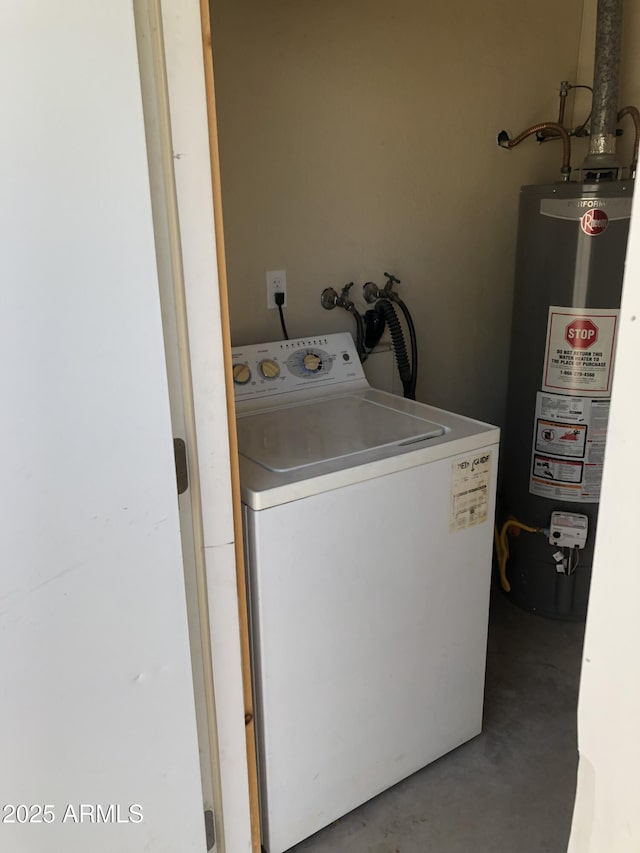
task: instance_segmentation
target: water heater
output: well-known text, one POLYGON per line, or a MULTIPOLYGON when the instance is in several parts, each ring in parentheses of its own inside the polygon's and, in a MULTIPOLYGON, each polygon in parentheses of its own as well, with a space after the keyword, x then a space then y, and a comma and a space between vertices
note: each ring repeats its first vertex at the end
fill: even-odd
POLYGON ((614 365, 618 319, 633 188, 633 180, 587 184, 565 183, 521 188, 506 427, 504 434, 501 471, 504 515, 545 531, 545 536, 523 534, 509 537, 508 579, 513 600, 526 609, 551 617, 582 620, 586 614, 614 365), (552 528, 552 518, 562 520, 552 528))

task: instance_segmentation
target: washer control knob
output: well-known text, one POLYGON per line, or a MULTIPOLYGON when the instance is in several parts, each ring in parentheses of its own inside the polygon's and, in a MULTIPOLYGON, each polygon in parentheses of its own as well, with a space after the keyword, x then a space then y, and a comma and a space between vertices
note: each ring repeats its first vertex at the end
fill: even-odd
POLYGON ((276 361, 272 359, 264 359, 259 364, 259 369, 263 377, 267 379, 272 379, 277 378, 280 374, 280 367, 276 361))
POLYGON ((304 357, 303 362, 305 369, 309 371, 314 372, 319 370, 322 364, 321 357, 314 353, 307 353, 304 357))
POLYGON ((251 378, 251 372, 248 365, 245 363, 238 363, 233 366, 233 380, 236 385, 244 385, 248 383, 251 378))

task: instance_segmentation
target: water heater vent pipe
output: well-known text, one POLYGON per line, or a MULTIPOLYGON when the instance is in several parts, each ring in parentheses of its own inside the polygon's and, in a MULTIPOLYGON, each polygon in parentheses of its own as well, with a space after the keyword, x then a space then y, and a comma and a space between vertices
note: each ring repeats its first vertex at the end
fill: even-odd
POLYGON ((616 157, 616 133, 619 73, 621 46, 623 0, 598 0, 597 14, 595 59, 593 93, 593 105, 591 118, 590 149, 583 168, 613 168, 617 166, 616 157))

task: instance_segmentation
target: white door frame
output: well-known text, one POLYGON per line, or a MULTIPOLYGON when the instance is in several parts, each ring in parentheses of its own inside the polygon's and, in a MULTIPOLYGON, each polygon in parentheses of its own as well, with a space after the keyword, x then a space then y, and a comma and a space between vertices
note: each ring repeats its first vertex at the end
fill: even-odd
POLYGON ((215 812, 217 853, 244 853, 252 850, 251 821, 245 716, 250 699, 243 684, 241 602, 236 576, 236 528, 234 521, 225 367, 224 334, 217 255, 200 12, 197 0, 135 0, 136 18, 155 231, 174 436, 186 440, 190 485, 180 501, 183 547, 202 770, 204 805, 215 812))
POLYGON ((195 543, 202 543, 202 512, 200 498, 196 439, 180 231, 171 145, 171 125, 168 98, 160 0, 134 0, 134 9, 146 137, 157 266, 173 435, 188 448, 188 487, 178 495, 185 585, 200 757, 204 812, 215 815, 213 837, 215 850, 221 850, 223 833, 223 812, 222 807, 208 610, 206 604, 206 574, 203 549, 195 543), (215 838, 220 838, 221 844, 216 845, 215 838))

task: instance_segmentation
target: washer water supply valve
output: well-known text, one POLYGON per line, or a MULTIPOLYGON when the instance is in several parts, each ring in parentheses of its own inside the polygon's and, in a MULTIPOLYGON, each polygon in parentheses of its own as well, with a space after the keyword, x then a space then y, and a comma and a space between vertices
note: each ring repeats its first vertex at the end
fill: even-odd
POLYGON ((349 292, 355 282, 349 282, 343 287, 340 296, 333 287, 328 287, 324 289, 321 295, 321 306, 329 311, 335 307, 342 307, 349 311, 353 311, 355 307, 353 302, 348 298, 349 292))
POLYGON ((384 272, 384 276, 387 278, 387 282, 382 290, 379 290, 378 285, 373 282, 367 282, 363 288, 363 295, 366 302, 370 304, 381 298, 396 301, 400 301, 398 296, 393 289, 393 285, 402 283, 394 275, 384 272))
POLYGON ((375 302, 375 311, 383 318, 390 331, 397 366, 403 387, 405 397, 409 399, 415 399, 418 364, 417 337, 414 324, 410 313, 404 302, 393 289, 394 284, 400 284, 400 280, 393 275, 385 272, 387 283, 381 290, 376 283, 369 281, 363 287, 363 296, 366 302, 370 304, 375 302), (410 336, 411 356, 409 359, 401 326, 396 312, 395 305, 401 310, 404 316, 410 336))
MULTIPOLYGON (((361 361, 365 361, 368 354, 366 350, 375 347, 383 334, 385 327, 385 318, 371 308, 365 314, 363 319, 364 329, 361 352, 357 341, 357 346, 361 361)), ((351 282, 343 287, 340 297, 333 287, 325 288, 321 295, 321 304, 323 308, 330 310, 337 306, 344 308, 355 316, 358 312, 353 302, 347 296, 354 282, 351 282)), ((356 319, 359 331, 360 325, 356 319)), ((377 286, 373 285, 377 290, 377 286)))
POLYGON ((353 286, 354 282, 349 282, 343 287, 340 296, 333 287, 328 287, 324 289, 321 295, 321 304, 324 309, 331 310, 336 307, 341 307, 351 313, 356 323, 356 348, 362 363, 366 360, 367 354, 365 348, 364 339, 365 335, 363 319, 353 302, 349 298, 349 291, 353 286))
POLYGON ((397 367, 402 382, 404 397, 415 400, 418 360, 416 331, 409 309, 393 289, 394 284, 400 284, 400 279, 386 272, 387 283, 381 290, 375 282, 367 282, 363 287, 363 297, 368 304, 376 303, 374 308, 367 311, 364 319, 348 297, 353 281, 344 286, 340 295, 333 287, 326 287, 321 294, 321 306, 329 311, 338 306, 344 308, 351 313, 355 320, 357 329, 356 348, 362 362, 366 360, 369 350, 375 347, 387 326, 390 332, 397 367), (402 312, 408 328, 411 345, 411 355, 409 359, 402 329, 395 306, 402 312))

